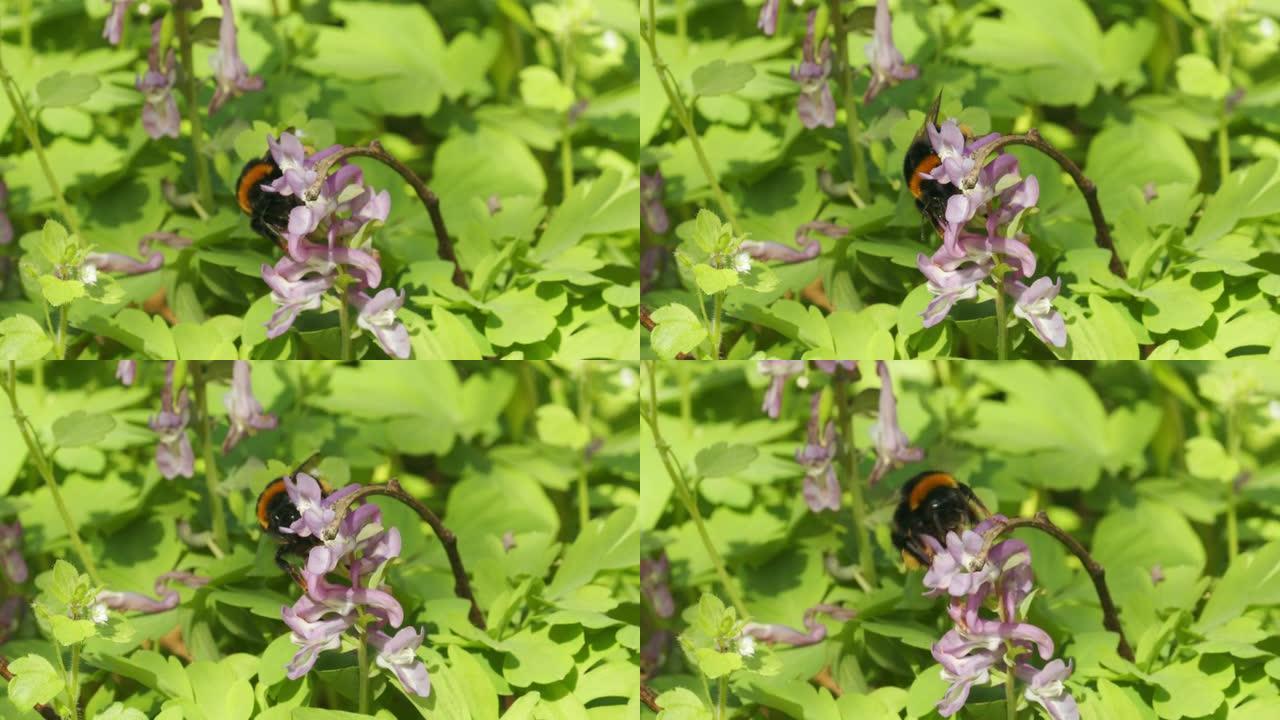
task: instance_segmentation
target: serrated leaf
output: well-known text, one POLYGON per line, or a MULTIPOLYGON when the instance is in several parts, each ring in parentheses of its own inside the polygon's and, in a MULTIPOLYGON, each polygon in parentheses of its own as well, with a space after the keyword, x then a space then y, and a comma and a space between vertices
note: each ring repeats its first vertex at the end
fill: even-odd
POLYGON ((1221 73, 1211 60, 1199 54, 1186 54, 1176 60, 1176 78, 1179 89, 1188 94, 1219 100, 1225 97, 1230 88, 1230 82, 1221 73))
POLYGON ((81 410, 76 410, 70 414, 59 418, 53 422, 53 432, 55 441, 61 448, 78 447, 97 443, 115 428, 116 422, 112 416, 99 413, 87 413, 81 410))
POLYGON ((0 361, 16 361, 21 362, 38 360, 44 357, 51 351, 53 344, 41 326, 31 317, 24 315, 15 315, 0 322, 0 361))
POLYGON ((30 707, 35 705, 48 703, 62 691, 65 685, 61 676, 44 657, 32 653, 15 660, 9 664, 9 669, 15 677, 9 681, 7 691, 9 697, 16 705, 30 707))
POLYGON ((41 107, 63 107, 81 104, 86 101, 97 91, 101 84, 97 76, 81 74, 71 74, 65 71, 61 71, 38 81, 36 90, 41 107))
POLYGON ((738 285, 740 281, 738 270, 730 268, 716 268, 704 263, 693 266, 695 281, 702 292, 707 295, 713 295, 738 285))
POLYGON ((700 321, 688 307, 677 303, 673 303, 656 310, 651 317, 655 324, 650 339, 650 343, 655 353, 661 358, 672 359, 682 353, 689 353, 707 338, 707 331, 700 321))
POLYGON ((759 452, 757 448, 751 445, 733 444, 718 442, 699 451, 694 459, 700 476, 704 478, 715 477, 726 477, 739 473, 751 464, 758 456, 759 452))
POLYGON ((40 275, 39 280, 43 297, 52 306, 59 307, 86 295, 85 284, 78 280, 63 280, 51 275, 40 275))
POLYGON ((712 96, 735 92, 743 88, 755 75, 755 70, 752 66, 742 63, 728 63, 723 59, 717 59, 695 69, 692 74, 694 92, 700 96, 712 96))
POLYGON ((720 652, 710 648, 698 648, 695 654, 699 670, 709 679, 717 679, 742 668, 743 664, 743 657, 735 652, 720 652))

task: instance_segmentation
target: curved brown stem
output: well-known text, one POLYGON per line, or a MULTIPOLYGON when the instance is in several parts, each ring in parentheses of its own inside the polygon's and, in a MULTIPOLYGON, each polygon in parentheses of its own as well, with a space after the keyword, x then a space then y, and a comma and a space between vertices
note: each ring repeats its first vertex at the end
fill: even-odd
POLYGON ((457 537, 430 508, 403 490, 396 478, 391 478, 384 484, 362 486, 338 504, 335 518, 329 529, 330 534, 334 533, 351 506, 369 496, 384 495, 399 501, 412 509, 428 524, 439 539, 446 553, 455 581, 454 591, 456 596, 470 602, 469 618, 473 625, 482 630, 487 629, 484 616, 478 605, 471 588, 468 576, 457 548, 457 537))
POLYGON ((1036 129, 1032 128, 1022 135, 1003 135, 981 149, 982 154, 969 178, 969 186, 976 180, 977 174, 985 164, 985 160, 1005 145, 1024 145, 1034 148, 1056 161, 1072 178, 1084 197, 1094 225, 1097 245, 1111 253, 1110 270, 1121 278, 1127 278, 1124 266, 1117 253, 1098 199, 1096 185, 1087 177, 1073 161, 1042 138, 1036 129))
POLYGON ((412 186, 426 209, 437 237, 439 257, 454 266, 453 283, 464 290, 469 288, 468 282, 459 263, 440 210, 438 196, 407 166, 386 151, 376 139, 365 146, 346 147, 322 160, 316 169, 318 179, 307 189, 307 199, 314 199, 319 195, 321 187, 331 168, 349 157, 367 157, 377 160, 393 169, 412 186))
MULTIPOLYGON (((35 704, 34 710, 47 720, 60 720, 60 717, 53 707, 42 704, 35 704)), ((10 670, 8 666, 8 659, 0 655, 0 678, 2 678, 7 682, 12 681, 14 675, 10 670)))
POLYGON ((641 684, 641 701, 651 710, 655 712, 659 712, 663 709, 656 703, 657 693, 653 688, 646 684, 641 684))
POLYGON ((1076 539, 1052 523, 1042 510, 1031 518, 1013 518, 995 526, 986 536, 985 546, 975 562, 980 563, 985 562, 987 554, 998 538, 1022 527, 1030 527, 1045 533, 1057 540, 1079 559, 1094 584, 1103 613, 1103 625, 1108 631, 1116 633, 1119 639, 1117 650, 1120 656, 1129 661, 1134 661, 1134 655, 1119 621, 1119 613, 1111 597, 1105 579, 1105 570, 1076 539))

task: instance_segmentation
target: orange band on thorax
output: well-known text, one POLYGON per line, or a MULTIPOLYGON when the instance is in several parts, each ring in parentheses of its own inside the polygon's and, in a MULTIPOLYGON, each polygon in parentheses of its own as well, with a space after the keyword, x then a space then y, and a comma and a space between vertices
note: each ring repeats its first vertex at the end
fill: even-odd
POLYGON ((250 190, 264 178, 272 173, 274 168, 270 163, 263 162, 251 167, 243 173, 237 191, 237 200, 240 207, 245 214, 252 214, 252 209, 250 202, 250 190))
POLYGON ((931 491, 939 487, 956 487, 958 484, 954 477, 945 473, 934 473, 921 478, 911 490, 908 499, 908 505, 911 510, 915 510, 925 499, 931 491))
POLYGON ((283 478, 278 478, 270 483, 262 492, 259 497, 256 511, 256 515, 263 529, 268 529, 269 525, 267 517, 267 510, 272 500, 277 496, 286 492, 285 482, 283 478))
POLYGON ((919 164, 915 168, 909 181, 909 188, 912 195, 918 199, 921 195, 921 184, 924 179, 921 173, 929 173, 935 168, 940 165, 940 158, 935 154, 931 154, 922 159, 919 164))

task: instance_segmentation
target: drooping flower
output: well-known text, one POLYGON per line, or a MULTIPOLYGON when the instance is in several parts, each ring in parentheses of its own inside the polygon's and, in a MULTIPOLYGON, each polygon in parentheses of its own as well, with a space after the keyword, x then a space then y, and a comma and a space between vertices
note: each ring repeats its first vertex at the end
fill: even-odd
POLYGON ((989 275, 994 265, 990 263, 982 263, 970 265, 962 269, 948 271, 936 265, 925 254, 917 254, 917 266, 926 279, 929 292, 935 296, 921 314, 924 328, 933 327, 944 320, 956 303, 962 300, 975 298, 978 293, 978 287, 989 275))
POLYGON ((741 630, 743 639, 753 639, 772 644, 780 643, 797 647, 816 644, 827 637, 827 627, 817 620, 817 615, 824 614, 838 621, 847 622, 857 615, 855 610, 827 603, 820 603, 807 609, 803 617, 805 633, 782 624, 767 624, 755 622, 747 622, 741 630))
POLYGON ((893 43, 891 20, 887 0, 877 0, 872 39, 865 47, 865 52, 870 64, 871 79, 864 97, 864 104, 868 103, 885 88, 904 80, 917 78, 920 69, 915 65, 907 65, 902 54, 893 43))
POLYGON ((297 510, 299 518, 287 527, 281 528, 283 532, 294 534, 300 537, 321 537, 336 518, 332 496, 324 497, 322 489, 316 478, 304 472, 298 472, 292 479, 284 478, 284 485, 289 498, 297 510))
POLYGON ((1028 700, 1041 705, 1053 720, 1079 720, 1079 711, 1077 703, 1067 691, 1063 681, 1072 674, 1073 668, 1070 662, 1065 663, 1060 659, 1053 659, 1040 670, 1026 663, 1018 663, 1015 670, 1018 677, 1028 684, 1023 694, 1028 700))
POLYGON ((1052 300, 1056 298, 1061 288, 1061 279, 1055 282, 1046 277, 1041 277, 1029 286, 1011 278, 1006 279, 1005 288, 1015 301, 1014 314, 1028 322, 1041 340, 1047 344, 1057 347, 1066 346, 1067 336, 1064 318, 1052 307, 1052 300))
POLYGON ((160 64, 161 50, 160 45, 163 20, 156 20, 151 27, 151 45, 148 52, 148 69, 143 75, 136 77, 135 88, 144 95, 144 104, 142 112, 142 123, 147 134, 154 139, 166 136, 177 138, 180 130, 181 116, 172 91, 177 79, 175 52, 170 47, 164 57, 164 64, 160 64))
POLYGON ((766 36, 773 36, 776 32, 780 0, 765 0, 760 11, 757 22, 757 28, 761 30, 766 36))
POLYGON ((137 367, 137 360, 122 360, 118 361, 115 376, 122 384, 127 387, 133 385, 136 379, 137 367))
POLYGON ((667 232, 669 228, 669 217, 663 202, 665 181, 660 170, 656 170, 652 175, 641 174, 640 179, 641 203, 642 215, 649 230, 656 234, 662 234, 667 232))
POLYGON ((401 628, 394 637, 375 630, 370 634, 369 642, 378 651, 374 661, 377 665, 393 673, 405 689, 421 697, 429 697, 431 689, 429 674, 423 662, 417 657, 416 652, 423 639, 423 634, 411 627, 401 628))
POLYGON ((97 596, 97 601, 106 608, 122 611, 137 611, 147 613, 158 613, 176 608, 180 600, 178 592, 169 585, 175 582, 194 589, 208 584, 210 578, 183 571, 173 571, 159 575, 153 588, 159 600, 137 592, 102 590, 97 596))
POLYGON ((333 285, 334 277, 322 275, 311 279, 290 280, 279 273, 271 265, 263 264, 261 270, 263 279, 271 290, 272 301, 278 306, 266 324, 268 338, 275 338, 285 333, 292 325, 300 313, 305 310, 317 309, 321 306, 323 297, 333 285))
POLYGON ((22 552, 23 548, 22 543, 23 529, 20 521, 15 520, 12 524, 0 524, 0 566, 10 581, 19 585, 28 579, 28 569, 22 552))
POLYGON ((661 552, 655 560, 643 556, 640 561, 640 577, 642 594, 655 614, 661 618, 671 618, 674 614, 675 606, 669 585, 669 562, 666 552, 661 552))
POLYGON ((879 416, 876 423, 872 426, 871 435, 876 451, 876 461, 868 479, 869 484, 873 486, 889 471, 906 463, 917 462, 923 458, 923 449, 911 447, 908 438, 898 425, 896 397, 894 393, 887 363, 883 361, 877 361, 877 369, 881 382, 879 401, 879 416))
POLYGON ((291 631, 291 638, 298 650, 286 667, 288 678, 295 680, 301 678, 312 669, 321 652, 340 648, 342 635, 353 626, 355 619, 355 612, 330 616, 326 619, 309 620, 301 616, 290 607, 286 606, 282 608, 282 618, 291 631))
POLYGON ((981 534, 966 530, 962 535, 955 532, 947 533, 944 546, 931 536, 923 536, 924 542, 932 547, 934 553, 933 562, 925 574, 924 583, 928 596, 949 595, 953 597, 964 597, 978 592, 979 588, 995 581, 1000 571, 988 560, 978 565, 975 561, 985 547, 985 539, 981 534))
POLYGON ((391 288, 385 288, 371 298, 363 293, 355 293, 352 297, 352 303, 360 310, 356 320, 358 326, 372 334, 380 347, 390 356, 399 359, 409 359, 411 352, 409 334, 404 325, 397 320, 395 312, 403 306, 405 299, 404 291, 397 292, 391 288))
POLYGON ((791 77, 802 88, 797 100, 797 112, 805 128, 812 129, 820 126, 834 127, 836 111, 835 104, 828 80, 832 67, 830 40, 824 37, 816 55, 814 51, 816 10, 809 12, 807 30, 803 47, 803 60, 799 66, 792 66, 791 77))
MULTIPOLYGON (((121 253, 90 252, 85 257, 85 264, 82 269, 93 268, 93 277, 96 282, 96 271, 119 272, 129 275, 142 274, 158 270, 163 264, 164 258, 160 252, 152 252, 145 262, 121 253)), ((87 284, 95 284, 86 279, 87 284)))
POLYGON ((173 386, 174 362, 167 363, 165 384, 162 391, 160 412, 150 418, 148 426, 160 436, 156 448, 156 464, 163 477, 170 480, 179 476, 191 478, 194 474, 194 455, 191 443, 186 431, 190 418, 188 395, 185 387, 180 390, 176 405, 173 401, 173 386))
POLYGON ((225 454, 243 438, 260 430, 273 429, 277 424, 276 416, 266 413, 252 393, 251 370, 250 364, 245 361, 234 361, 233 366, 233 378, 230 391, 224 397, 224 404, 228 412, 230 427, 222 445, 222 450, 225 454))
POLYGON ((263 79, 259 76, 250 76, 247 66, 239 55, 237 44, 237 32, 230 0, 220 0, 223 13, 221 18, 217 51, 210 57, 210 63, 214 73, 214 78, 217 86, 208 109, 210 115, 217 111, 226 101, 245 92, 260 90, 263 86, 263 79))
POLYGON ((119 45, 122 37, 124 22, 130 6, 134 0, 109 0, 112 5, 103 29, 102 37, 112 45, 119 45))
POLYGON ((13 229, 12 224, 6 212, 8 196, 8 189, 6 184, 2 178, 0 178, 0 245, 7 245, 11 243, 13 238, 13 229))
POLYGON ((770 385, 765 394, 762 409, 771 419, 776 419, 780 414, 784 388, 791 377, 804 372, 806 363, 802 361, 772 360, 760 360, 757 365, 758 372, 772 378, 770 385))
POLYGON ((821 430, 820 403, 821 395, 814 392, 810 402, 810 415, 807 427, 807 443, 795 452, 796 462, 806 469, 803 484, 803 496, 811 511, 816 513, 825 510, 839 510, 841 494, 835 467, 835 458, 839 443, 834 420, 829 419, 821 430))

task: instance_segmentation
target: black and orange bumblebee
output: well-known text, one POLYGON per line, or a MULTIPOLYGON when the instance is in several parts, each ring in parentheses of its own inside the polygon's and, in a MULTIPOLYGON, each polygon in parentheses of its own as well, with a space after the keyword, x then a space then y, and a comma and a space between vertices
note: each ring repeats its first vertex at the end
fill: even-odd
POLYGON ((954 476, 940 471, 925 471, 908 480, 901 488, 899 504, 894 514, 891 537, 894 545, 899 550, 908 569, 930 566, 933 552, 922 536, 930 536, 944 544, 947 533, 953 531, 959 532, 976 524, 991 514, 969 486, 956 480, 954 476))
POLYGON ((287 250, 284 235, 287 230, 290 212, 302 202, 295 195, 284 195, 266 191, 261 187, 283 176, 281 169, 269 151, 260 158, 252 159, 244 166, 236 184, 236 199, 241 210, 250 217, 250 226, 257 233, 287 250))
MULTIPOLYGON (((950 183, 944 184, 924 176, 942 163, 932 146, 926 128, 932 124, 937 130, 937 119, 942 95, 940 91, 926 115, 925 121, 912 139, 904 156, 903 175, 909 191, 914 198, 916 206, 941 236, 946 224, 945 213, 950 197, 960 192, 959 188, 950 183)), ((971 134, 965 129, 961 128, 967 140, 971 134)))
MULTIPOLYGON (((313 547, 320 544, 320 540, 312 536, 303 537, 284 531, 301 517, 298 509, 288 495, 285 481, 314 466, 320 457, 316 454, 307 459, 290 474, 276 478, 266 485, 258 497, 256 505, 256 517, 262 530, 281 542, 275 554, 275 562, 283 570, 299 581, 299 572, 288 562, 287 555, 304 555, 313 547)), ((317 478, 323 497, 327 497, 333 490, 324 480, 317 478)))

